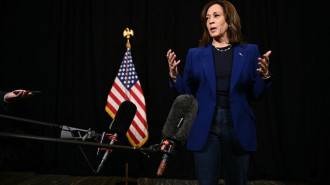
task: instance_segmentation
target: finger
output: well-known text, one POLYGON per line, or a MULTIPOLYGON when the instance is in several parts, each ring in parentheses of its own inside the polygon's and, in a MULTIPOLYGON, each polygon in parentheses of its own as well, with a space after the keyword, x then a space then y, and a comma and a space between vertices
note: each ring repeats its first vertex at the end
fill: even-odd
POLYGON ((255 70, 257 71, 257 72, 262 75, 262 73, 263 73, 261 68, 259 68, 255 70))
POLYGON ((171 53, 169 62, 171 63, 169 64, 173 64, 175 62, 176 56, 174 52, 172 53, 171 53))
POLYGON ((267 67, 268 67, 269 63, 269 62, 266 58, 262 59, 263 58, 258 58, 259 63, 257 64, 260 65, 260 63, 267 67))
POLYGON ((25 91, 21 90, 20 90, 18 94, 16 95, 21 96, 25 93, 25 91))
POLYGON ((268 68, 268 64, 264 61, 262 61, 258 63, 259 66, 263 69, 264 69, 268 68))
POLYGON ((181 61, 179 60, 173 64, 173 68, 177 67, 181 61))
POLYGON ((170 48, 166 54, 166 56, 169 60, 169 56, 172 50, 170 48))
POLYGON ((267 63, 269 62, 269 56, 271 53, 271 51, 267 51, 269 52, 266 52, 263 56, 267 63))
POLYGON ((266 71, 262 70, 264 69, 259 68, 255 70, 259 73, 259 74, 263 76, 265 73, 266 75, 266 71))
POLYGON ((174 52, 172 53, 171 54, 171 61, 173 62, 174 61, 176 56, 174 52))
POLYGON ((270 53, 271 55, 271 50, 270 50, 263 55, 265 57, 269 57, 270 53))
POLYGON ((168 60, 171 60, 171 52, 167 54, 169 55, 167 56, 168 60))
POLYGON ((23 92, 22 91, 18 93, 15 98, 21 98, 23 96, 23 92))

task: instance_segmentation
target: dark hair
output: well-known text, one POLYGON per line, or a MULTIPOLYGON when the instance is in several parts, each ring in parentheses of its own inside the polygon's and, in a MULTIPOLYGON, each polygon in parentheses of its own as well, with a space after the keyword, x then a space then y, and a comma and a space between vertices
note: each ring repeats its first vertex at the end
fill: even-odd
POLYGON ((210 43, 212 39, 207 28, 206 23, 207 22, 206 17, 207 12, 210 7, 215 4, 219 4, 223 9, 225 18, 229 26, 227 31, 229 40, 229 43, 234 44, 234 45, 243 42, 243 36, 241 32, 241 27, 240 18, 234 6, 229 2, 225 0, 212 0, 204 6, 202 11, 201 14, 201 21, 203 29, 203 34, 201 39, 199 43, 199 46, 206 46, 210 43))

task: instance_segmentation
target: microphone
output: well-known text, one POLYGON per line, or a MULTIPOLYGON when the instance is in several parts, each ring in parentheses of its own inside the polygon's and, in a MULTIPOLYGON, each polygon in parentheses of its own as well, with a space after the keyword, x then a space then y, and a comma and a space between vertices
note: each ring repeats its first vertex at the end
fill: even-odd
POLYGON ((162 130, 162 135, 164 139, 162 140, 161 144, 161 148, 160 150, 164 153, 161 162, 157 171, 157 176, 162 176, 169 158, 175 147, 177 143, 183 145, 185 145, 189 133, 192 125, 196 116, 198 109, 198 103, 196 99, 195 99, 193 95, 184 94, 178 96, 175 100, 172 106, 164 126, 162 130))
MULTIPOLYGON (((110 131, 114 134, 109 137, 110 141, 110 145, 113 145, 116 140, 117 142, 117 137, 124 136, 129 128, 131 124, 136 113, 137 108, 136 108, 135 104, 129 101, 125 101, 123 102, 122 102, 114 118, 109 127, 110 131)), ((97 172, 97 173, 101 170, 103 165, 107 158, 111 150, 106 150, 106 151, 98 167, 97 172)))

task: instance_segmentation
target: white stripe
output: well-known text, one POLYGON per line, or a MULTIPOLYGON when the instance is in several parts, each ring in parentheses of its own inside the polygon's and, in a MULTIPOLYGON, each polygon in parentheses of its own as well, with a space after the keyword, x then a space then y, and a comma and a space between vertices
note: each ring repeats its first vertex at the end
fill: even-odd
POLYGON ((115 80, 115 82, 119 87, 128 97, 129 99, 131 95, 130 94, 128 90, 127 89, 117 77, 115 80))
POLYGON ((133 86, 131 89, 141 101, 141 103, 142 101, 145 106, 145 100, 143 94, 141 94, 141 92, 135 87, 137 86, 133 86))
POLYGON ((139 142, 140 143, 143 139, 139 133, 138 132, 132 124, 129 129, 131 131, 135 137, 139 142))
POLYGON ((135 116, 133 120, 134 120, 136 124, 140 129, 144 134, 145 132, 146 127, 145 126, 137 116, 135 116))
MULTIPOLYGON (((125 99, 122 95, 122 94, 119 93, 117 89, 113 86, 110 91, 111 92, 112 92, 117 99, 121 102, 125 101, 125 99)), ((125 92, 127 93, 128 91, 124 89, 126 89, 122 84, 120 80, 116 77, 114 84, 115 82, 119 88, 125 93, 125 92)))
POLYGON ((115 97, 121 102, 125 101, 124 97, 118 92, 116 88, 112 88, 111 92, 112 92, 115 97))
POLYGON ((108 97, 107 101, 109 102, 110 106, 114 107, 116 111, 117 109, 118 111, 119 105, 115 102, 117 101, 114 101, 108 94, 108 97))
MULTIPOLYGON (((146 119, 146 115, 145 111, 135 99, 135 98, 132 97, 131 101, 135 104, 136 104, 138 112, 140 113, 144 120, 148 120, 146 119)), ((137 96, 141 95, 139 91, 137 90, 135 86, 133 87, 135 88, 131 88, 135 95, 136 94, 137 96)), ((145 102, 144 98, 140 98, 139 96, 140 100, 144 106, 145 109, 145 102)))
POLYGON ((137 110, 145 121, 146 121, 146 114, 143 108, 141 108, 140 104, 133 98, 129 99, 137 106, 137 110))

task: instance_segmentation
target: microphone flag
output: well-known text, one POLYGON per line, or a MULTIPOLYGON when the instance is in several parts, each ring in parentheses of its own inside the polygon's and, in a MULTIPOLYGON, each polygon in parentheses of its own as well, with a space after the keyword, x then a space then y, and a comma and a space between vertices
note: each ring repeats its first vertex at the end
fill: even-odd
POLYGON ((193 95, 183 94, 184 95, 179 95, 175 100, 172 106, 166 121, 162 130, 162 135, 164 139, 170 139, 174 140, 182 145, 185 145, 189 133, 196 116, 198 109, 198 103, 196 99, 195 99, 193 95))
MULTIPOLYGON (((136 113, 137 108, 136 107, 132 102, 128 101, 123 101, 125 102, 122 102, 119 108, 115 117, 109 127, 111 133, 109 139, 111 140, 109 145, 113 145, 117 138, 123 136, 127 131, 136 113)), ((112 150, 106 149, 106 151, 97 169, 96 173, 99 173, 103 166, 109 154, 112 150)))
POLYGON ((176 146, 176 144, 181 144, 182 146, 186 144, 186 141, 191 128, 198 110, 198 104, 196 100, 193 95, 184 94, 178 96, 175 100, 172 106, 164 126, 162 130, 162 135, 164 139, 162 140, 160 149, 163 154, 162 159, 158 168, 157 173, 158 176, 162 176, 163 173, 172 153, 176 146))
POLYGON ((144 95, 134 66, 132 58, 130 45, 128 45, 121 64, 120 68, 108 95, 106 104, 105 109, 108 114, 114 119, 118 109, 122 102, 127 101, 131 101, 136 105, 137 109, 136 113, 132 122, 126 134, 127 137, 132 146, 136 146, 140 147, 147 141, 148 137, 148 129, 146 113, 146 107, 144 95))

